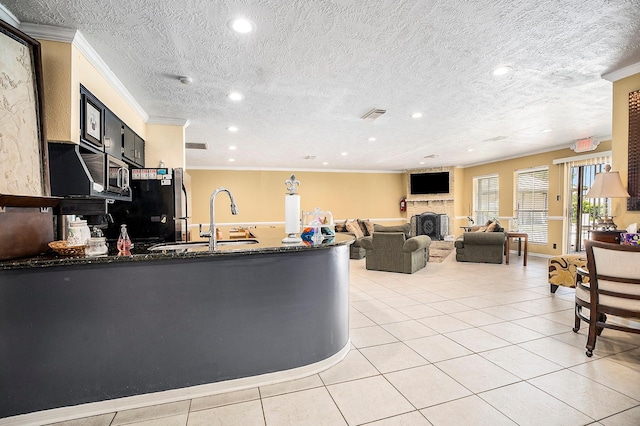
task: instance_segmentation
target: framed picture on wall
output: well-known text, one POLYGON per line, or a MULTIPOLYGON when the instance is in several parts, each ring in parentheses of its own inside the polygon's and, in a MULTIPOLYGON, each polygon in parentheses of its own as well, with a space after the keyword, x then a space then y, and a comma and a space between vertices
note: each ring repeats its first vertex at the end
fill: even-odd
POLYGON ((0 104, 0 169, 3 177, 0 181, 0 195, 36 197, 44 197, 50 194, 47 154, 44 120, 42 71, 40 43, 22 32, 0 20, 0 96, 2 100, 0 104))
POLYGON ((93 101, 89 96, 85 95, 82 97, 83 101, 83 119, 82 126, 83 132, 82 136, 84 140, 93 144, 99 147, 103 147, 103 108, 98 103, 93 101))

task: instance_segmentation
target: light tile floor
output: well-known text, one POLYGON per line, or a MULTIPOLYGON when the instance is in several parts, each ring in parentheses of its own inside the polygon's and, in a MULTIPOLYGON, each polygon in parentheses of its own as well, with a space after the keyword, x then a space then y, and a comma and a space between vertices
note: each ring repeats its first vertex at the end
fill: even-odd
POLYGON ((548 292, 546 259, 530 256, 527 268, 516 255, 510 265, 457 263, 453 254, 441 263, 429 263, 426 268, 412 275, 367 271, 362 260, 351 260, 351 307, 350 320, 352 349, 342 362, 318 374, 299 380, 225 394, 109 414, 60 423, 55 426, 92 425, 170 426, 221 425, 537 425, 640 425, 640 336, 608 330, 599 338, 592 359, 585 356, 586 326, 577 334, 573 333, 573 290, 561 287, 554 296, 548 292))

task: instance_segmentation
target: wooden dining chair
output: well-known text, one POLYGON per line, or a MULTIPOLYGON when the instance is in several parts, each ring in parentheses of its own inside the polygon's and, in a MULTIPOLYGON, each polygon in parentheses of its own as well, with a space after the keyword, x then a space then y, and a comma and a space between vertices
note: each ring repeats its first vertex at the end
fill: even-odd
POLYGON ((640 286, 640 247, 615 244, 587 240, 585 243, 587 259, 587 272, 583 270, 578 271, 582 275, 588 274, 590 280, 586 283, 579 279, 576 288, 576 322, 574 332, 579 331, 581 319, 589 323, 589 330, 586 347, 586 355, 591 357, 595 348, 597 336, 601 334, 604 328, 608 328, 627 332, 640 333, 640 286), (583 307, 589 309, 588 318, 582 311, 583 307))

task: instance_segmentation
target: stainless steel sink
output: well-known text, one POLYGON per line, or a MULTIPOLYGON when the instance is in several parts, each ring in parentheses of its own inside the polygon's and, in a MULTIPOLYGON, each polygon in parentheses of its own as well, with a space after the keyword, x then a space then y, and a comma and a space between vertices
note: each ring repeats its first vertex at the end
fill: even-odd
MULTIPOLYGON (((208 242, 199 241, 197 242, 171 243, 164 243, 152 246, 148 250, 152 252, 166 252, 168 251, 181 253, 192 252, 199 252, 208 251, 208 242)), ((232 240, 218 240, 218 246, 236 246, 257 244, 259 240, 253 239, 234 239, 232 240)))

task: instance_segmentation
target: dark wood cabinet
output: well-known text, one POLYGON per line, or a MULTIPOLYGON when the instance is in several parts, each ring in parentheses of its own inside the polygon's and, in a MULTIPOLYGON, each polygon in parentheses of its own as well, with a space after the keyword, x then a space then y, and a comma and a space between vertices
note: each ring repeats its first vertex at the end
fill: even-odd
POLYGON ((114 114, 110 110, 106 109, 105 112, 104 126, 105 130, 104 135, 104 144, 106 153, 118 159, 122 159, 123 135, 123 129, 124 125, 122 121, 114 114))
POLYGON ((602 242, 620 244, 620 238, 621 232, 616 230, 609 231, 605 231, 591 230, 590 233, 590 238, 593 240, 602 242))
POLYGON ((145 165, 144 157, 145 153, 145 141, 141 138, 131 129, 127 126, 124 126, 123 141, 123 158, 137 166, 144 167, 145 165))

